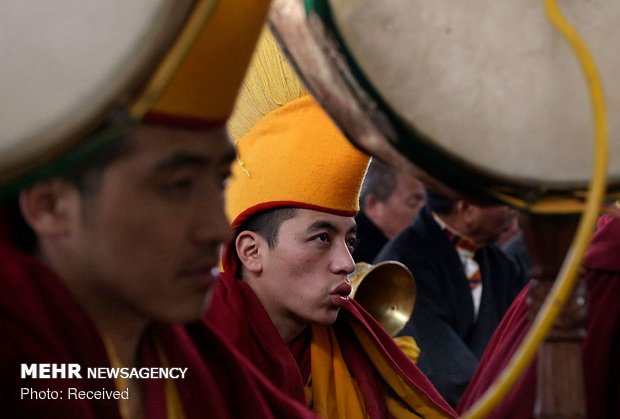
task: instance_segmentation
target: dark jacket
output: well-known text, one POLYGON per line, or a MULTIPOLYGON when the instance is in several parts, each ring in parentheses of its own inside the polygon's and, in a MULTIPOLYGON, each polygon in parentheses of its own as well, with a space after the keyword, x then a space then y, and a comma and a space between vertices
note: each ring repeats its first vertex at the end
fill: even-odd
MULTIPOLYGON (((582 345, 583 378, 588 419, 611 419, 620 417, 620 260, 620 219, 613 215, 605 215, 600 218, 597 231, 592 239, 583 263, 584 273, 582 279, 587 288, 588 306, 586 321, 586 336, 582 345)), ((506 366, 513 355, 522 343, 532 324, 528 313, 526 288, 514 302, 493 337, 478 369, 460 403, 459 410, 464 411, 471 407, 491 385, 506 366)), ((514 385, 509 393, 487 417, 491 419, 514 419, 533 418, 536 398, 537 362, 536 357, 514 385)))
POLYGON ((355 262, 363 262, 372 263, 372 262, 381 250, 384 245, 388 242, 388 238, 384 234, 366 215, 362 209, 355 218, 357 225, 357 237, 358 243, 352 255, 355 262))
POLYGON ((429 209, 425 206, 414 224, 407 228, 385 246, 374 261, 397 260, 403 263, 412 271, 417 283, 417 302, 412 317, 401 334, 414 336, 421 350, 418 365, 449 403, 456 405, 476 368, 488 341, 513 300, 525 284, 526 278, 521 268, 495 245, 490 245, 477 251, 475 258, 481 269, 483 289, 477 321, 474 320, 474 307, 469 286, 459 257, 454 245, 433 218, 429 209))

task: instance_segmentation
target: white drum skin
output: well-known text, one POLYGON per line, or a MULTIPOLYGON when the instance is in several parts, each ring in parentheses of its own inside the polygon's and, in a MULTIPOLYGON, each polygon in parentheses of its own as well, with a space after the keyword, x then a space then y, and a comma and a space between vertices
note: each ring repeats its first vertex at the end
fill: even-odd
MULTIPOLYGON (((333 19, 350 55, 385 102, 406 124, 422 133, 438 151, 469 169, 505 182, 548 188, 583 188, 590 177, 593 151, 593 121, 589 94, 581 68, 570 46, 546 18, 543 1, 510 0, 501 4, 488 0, 454 1, 419 0, 329 0, 333 19)), ((620 2, 609 0, 569 0, 560 2, 561 9, 583 38, 599 68, 606 94, 610 143, 610 182, 620 180, 620 13, 620 2)))
POLYGON ((0 18, 0 50, 4 51, 0 66, 1 97, 0 106, 0 178, 33 160, 45 160, 47 155, 66 146, 71 137, 90 124, 114 104, 123 102, 145 75, 147 66, 156 64, 155 59, 162 51, 162 43, 171 41, 181 27, 192 4, 192 0, 101 0, 95 1, 73 0, 56 0, 34 1, 11 0, 3 2, 0 18))

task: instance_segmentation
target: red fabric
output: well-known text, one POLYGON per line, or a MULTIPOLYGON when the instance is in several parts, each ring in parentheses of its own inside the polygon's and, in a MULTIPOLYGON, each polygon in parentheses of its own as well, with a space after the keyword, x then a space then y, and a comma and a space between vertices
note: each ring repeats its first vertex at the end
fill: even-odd
POLYGON ((242 282, 231 278, 224 273, 215 287, 210 307, 205 320, 213 329, 218 330, 258 368, 265 376, 269 377, 274 384, 286 394, 305 404, 304 383, 295 358, 280 336, 264 308, 249 286, 242 282))
MULTIPOLYGON (((260 302, 247 284, 224 273, 215 290, 211 307, 205 321, 218 329, 266 375, 281 390, 300 401, 304 400, 303 386, 304 382, 295 358, 289 348, 279 335, 277 330, 260 302)), ((351 329, 350 322, 356 322, 366 329, 390 364, 414 387, 427 397, 429 404, 433 404, 445 411, 447 416, 455 416, 452 410, 436 391, 432 385, 398 347, 377 322, 356 303, 352 301, 343 307, 334 326, 341 350, 349 368, 364 396, 367 410, 372 418, 385 417, 384 384, 351 329)))
MULTIPOLYGON (((90 367, 111 367, 101 337, 87 315, 71 297, 60 280, 39 261, 17 250, 1 235, 0 242, 0 401, 3 418, 120 418, 116 400, 69 400, 66 393, 69 387, 85 390, 116 389, 113 381, 86 378, 86 369, 90 367), (20 379, 20 363, 76 363, 81 365, 82 379, 20 379), (20 388, 46 389, 63 391, 63 400, 21 400, 20 388)), ((186 378, 175 381, 187 417, 241 418, 294 418, 315 417, 302 405, 294 402, 276 389, 246 360, 218 334, 199 323, 189 327, 191 336, 183 326, 154 325, 148 330, 141 342, 141 367, 161 366, 154 340, 161 344, 170 366, 188 367, 186 378)), ((163 380, 143 380, 146 418, 166 418, 165 392, 163 380)))
MULTIPOLYGON (((408 382, 411 387, 415 388, 426 397, 428 405, 435 405, 439 410, 443 410, 446 416, 453 417, 457 417, 454 411, 444 399, 440 395, 432 384, 421 371, 417 368, 376 320, 354 300, 350 300, 349 303, 344 305, 334 327, 347 328, 346 324, 353 322, 360 324, 367 330, 383 354, 385 359, 387 359, 395 371, 408 382)), ((345 345, 344 341, 339 341, 342 346, 350 345, 354 345, 359 348, 357 341, 351 340, 345 345)), ((355 367, 348 365, 355 376, 355 367)), ((364 373, 362 370, 358 373, 364 373)))
POLYGON ((103 342, 85 313, 73 301, 54 274, 39 262, 15 250, 2 239, 0 246, 0 371, 1 380, 0 397, 4 417, 89 418, 120 418, 116 400, 68 400, 66 396, 68 387, 75 387, 81 390, 115 389, 114 382, 110 380, 80 380, 20 379, 20 363, 79 363, 84 371, 90 367, 105 367, 109 365, 103 342), (20 388, 32 388, 39 391, 48 389, 62 391, 65 396, 63 400, 20 400, 20 388))
MULTIPOLYGON (((582 347, 588 419, 605 418, 620 418, 620 257, 620 220, 606 214, 599 221, 599 227, 586 254, 584 265, 586 269, 584 277, 588 294, 587 336, 582 347)), ((478 368, 456 410, 462 413, 477 401, 489 387, 509 361, 529 330, 531 323, 528 319, 526 303, 527 287, 515 300, 490 342, 478 368)), ((487 418, 524 418, 533 417, 536 383, 536 362, 534 361, 500 405, 487 418)))

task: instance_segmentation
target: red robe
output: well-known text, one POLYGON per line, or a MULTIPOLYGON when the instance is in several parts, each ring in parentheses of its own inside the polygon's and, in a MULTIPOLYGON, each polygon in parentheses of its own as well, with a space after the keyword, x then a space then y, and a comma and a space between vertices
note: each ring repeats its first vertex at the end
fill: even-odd
MULTIPOLYGON (((110 362, 101 337, 91 320, 70 295, 59 278, 36 259, 14 248, 0 231, 0 394, 1 416, 8 418, 121 418, 117 400, 68 400, 68 388, 75 387, 79 391, 116 390, 112 379, 87 379, 85 370, 90 367, 111 367, 110 362), (81 367, 82 379, 44 379, 20 378, 21 363, 78 363, 81 367), (21 388, 30 388, 40 391, 62 391, 63 400, 33 400, 20 397, 21 388)), ((166 356, 168 365, 188 368, 185 379, 173 380, 186 418, 210 417, 217 418, 294 418, 315 417, 305 406, 292 400, 277 389, 217 333, 198 323, 190 327, 191 335, 184 326, 155 324, 148 329, 140 343, 141 367, 162 367, 155 345, 155 339, 166 356)), ((166 418, 165 380, 142 380, 145 406, 145 418, 166 418)))
MULTIPOLYGON (((584 264, 585 272, 584 280, 586 284, 588 296, 587 335, 582 347, 587 408, 588 419, 605 418, 620 418, 620 219, 605 215, 599 221, 599 225, 587 252, 584 264)), ((462 399, 457 410, 463 412, 482 396, 506 365, 522 341, 531 326, 526 305, 527 287, 513 303, 489 344, 479 366, 462 399)), ((536 360, 516 382, 510 392, 487 418, 524 418, 533 417, 536 387, 536 360)))
MULTIPOLYGON (((225 273, 216 287, 206 321, 216 327, 266 375, 280 389, 301 402, 305 402, 304 385, 308 379, 310 371, 310 351, 309 336, 304 334, 293 342, 290 347, 284 342, 258 298, 247 284, 225 273)), ((375 320, 355 302, 351 301, 343 306, 333 328, 348 368, 355 380, 363 397, 365 408, 371 418, 382 418, 388 416, 385 401, 386 386, 360 342, 352 331, 352 324, 360 325, 379 348, 383 358, 400 377, 423 398, 425 404, 431 405, 445 417, 455 417, 456 415, 428 380, 406 356, 375 320)))

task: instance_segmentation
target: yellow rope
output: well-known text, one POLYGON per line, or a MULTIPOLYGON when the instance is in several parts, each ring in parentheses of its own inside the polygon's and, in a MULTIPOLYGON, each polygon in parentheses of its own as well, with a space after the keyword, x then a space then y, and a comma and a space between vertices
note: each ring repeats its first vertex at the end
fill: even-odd
POLYGON ((228 122, 228 132, 234 140, 238 140, 254 126, 263 116, 295 99, 299 98, 307 94, 306 90, 282 52, 273 36, 267 27, 265 27, 259 41, 236 102, 234 111, 228 122))
POLYGON ((595 147, 593 172, 584 213, 580 221, 575 237, 555 283, 534 321, 531 329, 505 369, 493 385, 462 417, 467 418, 482 418, 489 414, 508 392, 517 379, 529 365, 538 347, 545 337, 568 298, 576 282, 584 255, 597 220, 601 202, 605 195, 607 160, 607 133, 605 104, 602 84, 594 62, 585 45, 575 30, 565 19, 559 9, 555 0, 544 0, 548 18, 569 42, 580 62, 588 84, 594 116, 594 129, 595 147))

